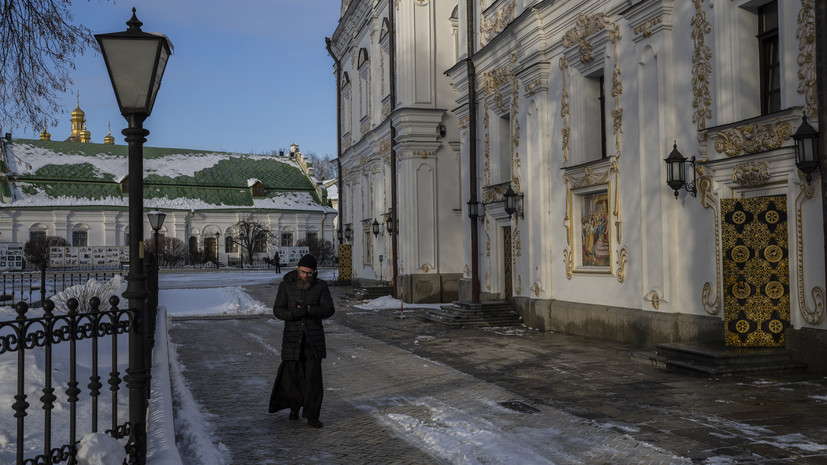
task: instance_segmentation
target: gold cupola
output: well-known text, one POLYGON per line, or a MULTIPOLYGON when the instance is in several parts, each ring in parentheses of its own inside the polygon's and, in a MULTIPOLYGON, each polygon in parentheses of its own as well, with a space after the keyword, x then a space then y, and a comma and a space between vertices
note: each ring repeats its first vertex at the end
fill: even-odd
POLYGON ((110 145, 114 145, 115 138, 111 135, 111 123, 110 123, 108 132, 107 136, 105 136, 104 140, 104 144, 110 145))
POLYGON ((90 142, 91 138, 91 134, 86 127, 86 125, 84 121, 82 128, 82 130, 80 134, 80 142, 82 143, 86 143, 90 142))
POLYGON ((46 127, 44 124, 44 130, 39 134, 40 140, 45 141, 49 141, 51 140, 51 136, 49 132, 48 132, 46 127))
POLYGON ((86 123, 85 113, 79 108, 79 90, 77 96, 77 106, 72 112, 71 117, 72 133, 65 141, 84 142, 88 142, 90 135, 85 128, 85 121, 86 123))

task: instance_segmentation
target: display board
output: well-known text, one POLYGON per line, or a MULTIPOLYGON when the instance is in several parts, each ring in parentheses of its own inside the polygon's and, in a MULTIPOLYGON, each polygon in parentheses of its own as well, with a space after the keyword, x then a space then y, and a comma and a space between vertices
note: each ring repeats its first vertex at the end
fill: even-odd
POLYGON ((0 243, 0 271, 21 271, 23 268, 23 244, 17 243, 0 243))

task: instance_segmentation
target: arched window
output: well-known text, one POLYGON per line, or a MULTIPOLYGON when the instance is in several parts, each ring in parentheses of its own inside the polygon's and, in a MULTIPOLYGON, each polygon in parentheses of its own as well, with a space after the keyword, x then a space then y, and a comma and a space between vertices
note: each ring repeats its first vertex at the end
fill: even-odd
POLYGON ((47 226, 41 223, 38 223, 31 226, 29 230, 29 241, 33 240, 45 238, 48 230, 47 226))
POLYGON ((71 242, 72 246, 80 247, 84 247, 88 246, 88 236, 89 226, 85 224, 78 224, 73 227, 72 234, 72 240, 71 242))

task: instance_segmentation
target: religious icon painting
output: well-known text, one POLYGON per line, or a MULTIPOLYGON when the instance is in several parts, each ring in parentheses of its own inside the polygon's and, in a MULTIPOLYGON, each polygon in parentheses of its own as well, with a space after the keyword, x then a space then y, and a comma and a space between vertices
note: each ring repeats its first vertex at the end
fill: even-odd
POLYGON ((611 272, 611 237, 610 210, 608 186, 601 186, 598 190, 591 189, 586 192, 579 193, 575 196, 579 207, 574 210, 580 214, 576 219, 576 229, 580 248, 579 263, 576 271, 611 272))

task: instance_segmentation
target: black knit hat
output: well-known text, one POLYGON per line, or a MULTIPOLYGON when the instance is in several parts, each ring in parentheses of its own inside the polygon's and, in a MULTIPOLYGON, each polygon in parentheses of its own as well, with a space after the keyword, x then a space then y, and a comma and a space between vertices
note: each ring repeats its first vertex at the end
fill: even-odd
POLYGON ((306 267, 315 270, 317 269, 317 262, 315 258, 310 254, 305 254, 299 261, 297 267, 306 267))

